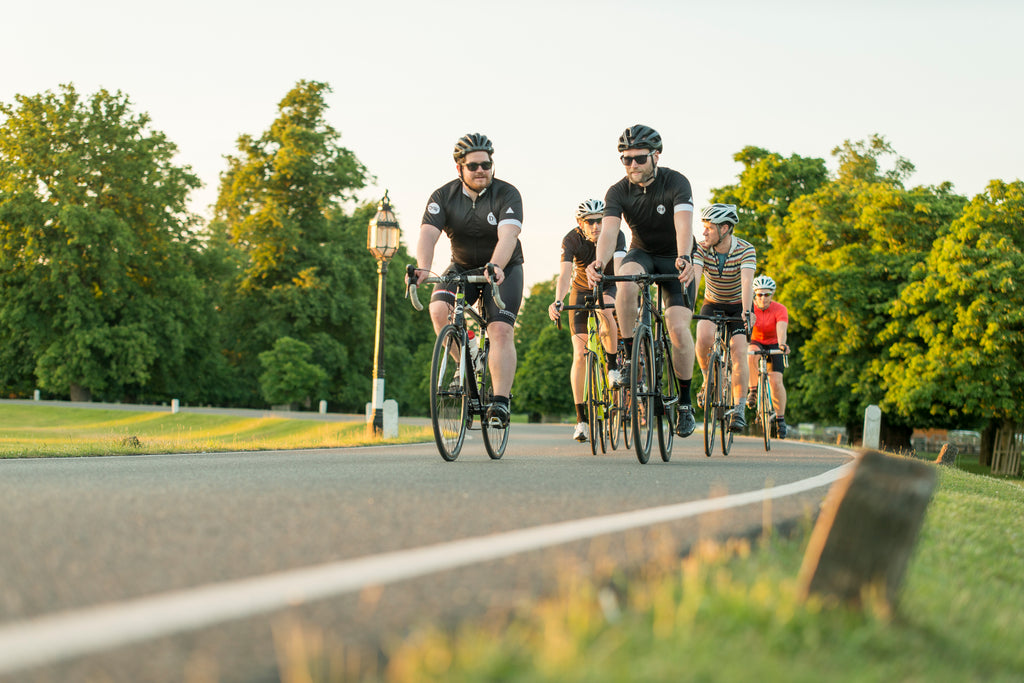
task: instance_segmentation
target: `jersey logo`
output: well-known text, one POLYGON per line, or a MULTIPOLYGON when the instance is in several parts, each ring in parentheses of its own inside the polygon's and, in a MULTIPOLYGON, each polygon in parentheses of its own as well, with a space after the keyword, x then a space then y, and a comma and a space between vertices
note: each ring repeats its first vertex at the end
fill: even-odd
POLYGON ((514 211, 512 207, 509 207, 506 212, 508 214, 513 214, 514 216, 514 211))
POLYGON ((666 210, 665 206, 661 204, 658 204, 656 208, 657 213, 661 215, 665 214, 666 210))
POLYGON ((427 209, 428 213, 435 215, 439 214, 441 209, 439 205, 435 202, 428 203, 427 209))
POLYGON ((487 220, 489 224, 493 225, 497 225, 497 220, 493 212, 490 212, 487 217, 487 220))

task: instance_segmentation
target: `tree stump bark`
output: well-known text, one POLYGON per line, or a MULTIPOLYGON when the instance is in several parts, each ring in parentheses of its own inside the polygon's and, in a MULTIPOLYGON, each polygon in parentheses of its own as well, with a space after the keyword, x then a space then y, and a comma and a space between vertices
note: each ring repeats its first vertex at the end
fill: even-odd
POLYGON ((909 458, 888 456, 876 451, 861 451, 859 459, 851 475, 835 483, 827 496, 808 545, 800 572, 799 589, 802 600, 812 593, 860 607, 869 598, 881 599, 883 606, 891 610, 896 607, 899 589, 936 484, 937 474, 934 466, 909 458))
POLYGON ((955 461, 958 454, 958 448, 950 443, 946 442, 942 446, 938 455, 934 462, 937 464, 951 466, 955 464, 955 461))

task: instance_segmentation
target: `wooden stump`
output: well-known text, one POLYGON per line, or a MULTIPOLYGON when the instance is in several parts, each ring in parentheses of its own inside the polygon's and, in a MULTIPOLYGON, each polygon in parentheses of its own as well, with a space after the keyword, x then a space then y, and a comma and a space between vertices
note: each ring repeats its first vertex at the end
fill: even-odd
POLYGON ((934 462, 937 464, 950 466, 954 465, 958 454, 958 448, 950 443, 946 442, 942 446, 938 455, 934 462))
POLYGON ((851 475, 835 483, 827 496, 810 540, 800 572, 800 593, 803 600, 813 593, 860 607, 869 595, 882 600, 889 610, 895 607, 900 586, 936 483, 937 473, 932 465, 908 458, 888 456, 876 451, 861 451, 859 459, 851 475))

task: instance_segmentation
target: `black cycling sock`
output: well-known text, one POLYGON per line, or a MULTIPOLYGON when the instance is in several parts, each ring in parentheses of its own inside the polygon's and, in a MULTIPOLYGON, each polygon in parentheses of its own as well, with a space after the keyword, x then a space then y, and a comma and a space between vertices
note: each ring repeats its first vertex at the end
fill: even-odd
POLYGON ((677 381, 679 396, 679 403, 682 405, 691 405, 691 391, 692 379, 684 379, 676 377, 677 381))
POLYGON ((586 403, 578 403, 575 404, 577 419, 578 422, 587 422, 586 409, 586 403))
POLYGON ((497 403, 504 404, 507 408, 509 405, 509 397, 505 396, 495 395, 493 397, 493 403, 499 404, 497 403))
POLYGON ((623 340, 626 356, 627 359, 631 358, 633 347, 633 343, 634 339, 631 337, 629 338, 623 338, 623 340))
POLYGON ((609 370, 616 370, 618 366, 617 362, 617 358, 616 354, 606 354, 606 358, 607 366, 609 370))

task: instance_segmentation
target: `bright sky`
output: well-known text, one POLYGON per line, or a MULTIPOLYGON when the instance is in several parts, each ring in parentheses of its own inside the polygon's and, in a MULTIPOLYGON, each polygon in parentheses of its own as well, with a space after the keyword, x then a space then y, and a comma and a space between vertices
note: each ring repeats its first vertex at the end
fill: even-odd
MULTIPOLYGON (((523 196, 526 283, 550 279, 557 271, 561 238, 574 226, 573 209, 582 199, 601 196, 623 173, 614 144, 628 125, 642 122, 659 130, 666 143, 660 163, 690 178, 698 211, 709 201, 710 189, 735 182, 741 167, 731 157, 746 145, 829 160, 833 147, 879 133, 917 167, 911 186, 951 181, 958 192, 974 197, 991 179, 1018 180, 1024 155, 1023 3, 1018 0, 864 0, 853 2, 730 0, 626 0, 467 2, 456 0, 290 0, 183 0, 161 3, 127 0, 9 2, 2 13, 0 100, 11 104, 15 94, 36 94, 71 81, 83 95, 104 88, 124 91, 180 149, 179 163, 190 165, 207 185, 193 196, 193 210, 208 216, 225 162, 241 133, 262 134, 276 117, 278 101, 301 79, 326 81, 333 87, 328 120, 377 180, 359 196, 374 202, 389 188, 410 250, 414 250, 425 201, 434 189, 456 176, 450 154, 456 138, 467 132, 484 132, 495 142, 496 175, 518 186, 523 196)), ((435 270, 449 262, 444 239, 436 248, 435 270)))

